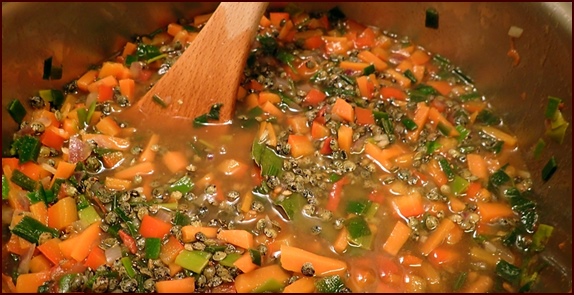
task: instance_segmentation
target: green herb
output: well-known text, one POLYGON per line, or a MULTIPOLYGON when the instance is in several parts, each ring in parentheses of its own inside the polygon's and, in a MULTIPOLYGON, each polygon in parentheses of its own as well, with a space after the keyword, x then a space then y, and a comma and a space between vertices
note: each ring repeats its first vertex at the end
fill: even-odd
POLYGON ((61 293, 69 293, 73 291, 72 288, 73 283, 75 279, 79 274, 71 273, 73 274, 67 274, 63 276, 60 278, 58 286, 59 286, 58 292, 61 293))
POLYGON ((411 119, 405 116, 401 119, 401 121, 406 128, 407 130, 412 131, 416 130, 418 127, 416 123, 411 119))
POLYGON ((134 278, 136 274, 136 272, 134 268, 133 267, 130 257, 125 256, 127 257, 122 257, 121 260, 120 260, 126 271, 126 273, 130 278, 134 278))
POLYGON ((346 212, 350 214, 363 215, 369 210, 371 205, 371 201, 369 200, 352 200, 347 203, 347 205, 346 212))
POLYGON ((458 131, 459 135, 457 138, 457 141, 460 142, 464 141, 468 136, 469 134, 470 136, 470 131, 461 125, 454 126, 456 127, 454 128, 458 131))
POLYGON ((501 119, 493 113, 486 109, 482 109, 484 110, 480 111, 476 118, 476 121, 482 123, 486 125, 498 125, 501 123, 501 119))
POLYGON ((356 239, 365 236, 371 235, 371 231, 366 221, 361 217, 357 216, 349 219, 345 222, 345 224, 349 233, 349 235, 352 239, 356 239))
POLYGON ((26 115, 26 110, 19 100, 15 99, 14 99, 7 105, 8 112, 16 123, 20 124, 26 115))
POLYGON ((10 189, 9 188, 9 183, 7 179, 3 173, 2 176, 2 200, 6 200, 8 197, 10 189))
POLYGON ((145 257, 149 259, 158 259, 160 255, 161 245, 161 239, 159 238, 146 238, 145 241, 145 257))
POLYGON ((493 187, 498 187, 510 181, 511 179, 505 172, 504 170, 506 166, 504 166, 491 175, 489 181, 489 185, 493 187))
POLYGON ((219 262, 219 264, 220 264, 227 267, 233 267, 236 260, 237 261, 242 256, 241 254, 234 252, 227 254, 227 255, 224 259, 219 262))
POLYGON ((161 54, 160 50, 159 52, 159 47, 154 45, 148 45, 140 43, 137 47, 136 50, 136 55, 139 61, 140 60, 148 60, 153 58, 161 54))
POLYGON ((463 272, 461 273, 460 273, 455 281, 455 283, 453 287, 453 291, 457 291, 460 290, 466 281, 467 277, 467 272, 463 272))
POLYGON ((434 29, 438 29, 439 25, 439 14, 437 10, 433 8, 429 8, 426 10, 425 17, 425 27, 434 29))
POLYGON ((555 115, 555 113, 559 111, 559 107, 561 102, 561 99, 556 97, 549 96, 548 99, 548 101, 545 112, 545 117, 548 119, 553 119, 555 115))
POLYGON ((266 54, 271 55, 275 54, 276 50, 277 50, 278 46, 277 42, 275 38, 271 36, 263 36, 259 35, 257 38, 258 43, 259 42, 261 46, 260 48, 262 52, 266 54))
POLYGON ((355 79, 352 78, 345 74, 340 74, 339 77, 348 84, 351 85, 355 85, 356 83, 355 84, 355 79))
POLYGON ((258 250, 252 249, 248 249, 251 259, 253 264, 260 266, 261 266, 261 254, 258 250))
POLYGON ((481 95, 477 92, 473 92, 465 94, 464 94, 459 97, 462 102, 464 102, 472 100, 476 100, 481 98, 481 95))
POLYGON ((28 135, 26 135, 19 138, 14 141, 13 146, 19 158, 19 163, 22 164, 31 161, 36 162, 39 155, 41 146, 40 140, 36 137, 28 135))
POLYGON ((305 198, 301 194, 295 193, 288 196, 282 201, 277 204, 284 211, 286 215, 288 220, 292 220, 296 219, 296 217, 301 211, 306 202, 305 198))
POLYGON ((135 55, 127 55, 125 60, 125 64, 129 67, 132 63, 138 61, 138 57, 135 55))
POLYGON ((30 204, 34 204, 40 202, 45 202, 45 198, 43 186, 41 184, 38 189, 28 193, 27 196, 29 198, 30 202, 30 204))
POLYGON ((212 255, 211 253, 200 251, 194 251, 182 250, 176 258, 175 263, 186 269, 187 269, 199 274, 207 265, 212 255))
POLYGON ((515 188, 510 188, 512 189, 507 189, 504 193, 509 199, 512 210, 520 215, 520 223, 526 232, 530 233, 534 233, 534 228, 539 217, 536 208, 536 203, 526 198, 515 188))
POLYGON ((174 218, 174 224, 177 225, 182 226, 189 225, 191 222, 190 218, 186 215, 179 211, 177 211, 174 218))
POLYGON ((152 94, 152 98, 153 102, 154 102, 159 105, 163 108, 167 108, 167 105, 165 101, 156 94, 154 94, 153 96, 152 94))
POLYGON ((441 169, 445 174, 447 177, 449 181, 451 181, 455 178, 455 174, 452 168, 448 162, 445 158, 442 158, 438 160, 439 165, 441 169))
POLYGON ((287 51, 281 50, 277 52, 276 57, 279 60, 285 64, 286 64, 292 69, 294 73, 298 73, 297 69, 294 67, 293 62, 295 60, 295 56, 287 51))
POLYGON ((537 229, 532 238, 532 250, 538 252, 542 251, 545 247, 552 234, 554 227, 549 225, 544 224, 540 224, 537 229))
POLYGON ((348 289, 339 275, 334 275, 336 276, 331 276, 325 277, 318 279, 315 283, 316 291, 319 293, 343 293, 347 291, 348 289))
POLYGON ((64 96, 61 90, 46 89, 48 90, 40 90, 39 92, 39 96, 47 102, 50 102, 54 108, 59 109, 63 103, 64 101, 64 96))
POLYGON ((58 237, 58 230, 45 226, 44 224, 29 216, 25 215, 19 223, 15 225, 11 232, 16 235, 32 243, 36 243, 37 245, 39 239, 42 234, 47 233, 51 234, 52 237, 58 237))
POLYGON ((496 265, 496 269, 495 271, 498 276, 509 282, 514 283, 518 282, 521 272, 519 268, 505 261, 505 260, 501 259, 496 265))
POLYGON ((195 118, 193 123, 195 127, 197 127, 202 126, 207 124, 209 120, 219 120, 219 114, 220 110, 223 105, 224 104, 219 103, 211 106, 210 111, 207 113, 202 115, 195 118))
POLYGON ((180 193, 185 194, 192 190, 194 186, 194 184, 192 180, 188 175, 185 175, 179 179, 169 186, 168 191, 171 191, 169 192, 177 191, 182 192, 180 193))
POLYGON ((372 64, 370 64, 370 65, 364 68, 363 71, 363 75, 369 75, 375 72, 375 66, 372 64))
POLYGON ((404 76, 408 78, 413 83, 417 83, 418 80, 416 78, 410 69, 404 72, 404 76))
POLYGON ((276 154, 271 148, 267 147, 264 143, 260 143, 256 138, 252 146, 252 157, 257 165, 261 167, 261 175, 274 176, 279 176, 282 172, 283 163, 283 159, 276 154))
POLYGON ((85 208, 78 211, 78 215, 80 219, 81 220, 85 223, 89 225, 96 222, 101 220, 101 218, 94 207, 94 206, 89 205, 89 206, 85 208))
POLYGON ((28 191, 34 191, 36 188, 38 184, 39 183, 35 181, 19 170, 14 170, 12 176, 10 180, 15 184, 28 191))
POLYGON ((385 112, 373 111, 373 113, 375 120, 379 126, 381 126, 387 135, 390 136, 394 135, 394 128, 392 123, 389 117, 388 113, 385 112))
POLYGON ((557 169, 557 164, 554 156, 552 156, 543 168, 541 176, 543 181, 548 181, 556 171, 557 169))
POLYGON ((433 153, 441 147, 441 144, 437 141, 439 140, 433 140, 435 141, 431 141, 427 142, 426 149, 427 154, 431 154, 433 153))

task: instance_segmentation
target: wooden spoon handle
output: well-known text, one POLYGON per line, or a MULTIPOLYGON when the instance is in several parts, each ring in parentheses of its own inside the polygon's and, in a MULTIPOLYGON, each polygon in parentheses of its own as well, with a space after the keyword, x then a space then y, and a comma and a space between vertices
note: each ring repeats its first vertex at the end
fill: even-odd
POLYGON ((226 122, 232 118, 235 106, 236 94, 248 54, 260 20, 268 3, 252 2, 238 2, 234 3, 221 3, 201 32, 172 67, 151 89, 138 103, 140 113, 155 119, 149 121, 153 124, 159 115, 162 119, 170 120, 174 118, 193 119, 197 116, 208 112, 213 104, 222 103, 223 105, 220 111, 220 122, 226 122), (167 103, 167 107, 163 108, 151 99, 155 94, 167 103))

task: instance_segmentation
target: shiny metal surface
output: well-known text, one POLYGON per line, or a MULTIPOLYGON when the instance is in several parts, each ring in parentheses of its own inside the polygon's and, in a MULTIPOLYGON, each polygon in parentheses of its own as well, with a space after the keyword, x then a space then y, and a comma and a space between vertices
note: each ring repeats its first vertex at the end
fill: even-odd
MULTIPOLYGON (((348 16, 364 23, 382 27, 391 32, 407 36, 431 51, 449 58, 475 80, 477 86, 503 116, 505 122, 518 136, 520 149, 532 173, 542 222, 554 225, 558 228, 550 244, 547 259, 554 269, 545 273, 541 290, 566 292, 572 289, 572 127, 568 128, 565 142, 561 145, 550 143, 540 160, 533 159, 531 149, 544 132, 544 108, 548 94, 562 98, 566 106, 564 114, 567 121, 572 122, 572 3, 336 3, 348 16), (507 34, 511 26, 522 27, 525 33, 514 42, 521 59, 520 65, 514 67, 506 54, 510 47, 510 39, 507 34), (551 154, 556 156, 559 169, 550 181, 543 183, 539 172, 551 154), (434 7, 440 14, 440 26, 438 30, 424 28, 425 9, 434 7), (562 248, 557 246, 564 241, 562 248)), ((213 10, 217 3, 4 3, 2 7, 2 151, 6 150, 12 133, 17 129, 4 108, 11 98, 23 99, 40 89, 61 86, 66 82, 78 77, 89 65, 99 63, 118 51, 132 35, 148 33, 181 17, 188 17, 213 10), (41 79, 43 59, 54 55, 54 62, 63 64, 64 76, 61 81, 45 81, 41 79)), ((301 3, 306 10, 320 10, 332 8, 332 3, 301 3)))

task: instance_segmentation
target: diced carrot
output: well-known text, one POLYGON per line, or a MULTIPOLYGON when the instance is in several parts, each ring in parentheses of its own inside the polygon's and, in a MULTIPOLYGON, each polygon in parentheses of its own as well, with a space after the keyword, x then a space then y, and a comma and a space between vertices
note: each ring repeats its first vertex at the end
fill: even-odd
POLYGON ((425 212, 423 202, 422 196, 417 192, 408 195, 398 196, 389 197, 390 202, 396 213, 403 217, 408 218, 408 217, 417 216, 425 212))
POLYGON ((271 25, 271 21, 264 15, 263 15, 260 20, 260 26, 265 27, 269 27, 271 25))
POLYGON ((412 81, 404 75, 392 69, 387 69, 387 73, 391 75, 393 79, 395 79, 401 87, 406 88, 410 87, 412 81))
POLYGON ((128 150, 130 146, 130 142, 128 139, 100 134, 94 134, 86 133, 82 135, 83 141, 93 140, 99 147, 123 151, 128 150))
POLYGON ((269 14, 269 18, 271 23, 275 28, 279 28, 281 27, 281 23, 284 21, 290 20, 290 16, 289 13, 283 12, 272 12, 269 14))
POLYGON ((484 101, 476 100, 472 100, 463 103, 462 106, 464 109, 471 113, 479 112, 483 110, 483 109, 487 107, 487 105, 484 101))
POLYGON ((25 248, 21 247, 20 243, 20 239, 22 239, 15 235, 11 235, 11 237, 10 238, 6 244, 6 250, 10 253, 14 253, 14 254, 22 256, 23 255, 27 252, 29 248, 25 248))
POLYGON ((474 280, 464 285, 466 286, 459 291, 462 293, 485 293, 489 292, 494 284, 494 281, 490 276, 486 275, 479 275, 477 276, 479 277, 474 280))
POLYGON ((93 223, 76 237, 64 241, 59 244, 62 251, 62 245, 67 243, 71 243, 72 247, 72 251, 67 255, 63 252, 64 256, 68 256, 74 259, 79 262, 83 261, 88 255, 92 249, 96 244, 99 240, 100 236, 102 232, 100 228, 100 222, 93 223), (75 241, 68 241, 72 239, 75 241))
POLYGON ((173 236, 170 235, 167 242, 166 243, 161 245, 160 257, 161 261, 167 265, 168 265, 172 264, 175 260, 178 254, 183 250, 184 250, 184 246, 178 241, 178 239, 173 236))
POLYGON ((252 260, 250 253, 247 250, 240 258, 236 260, 233 264, 235 266, 239 269, 244 273, 248 273, 258 268, 259 267, 258 265, 253 263, 252 260))
POLYGON ((141 154, 139 158, 140 163, 141 162, 153 162, 155 158, 156 152, 156 151, 153 147, 158 144, 159 140, 159 135, 154 133, 150 138, 144 150, 141 154))
POLYGON ((22 164, 18 170, 27 176, 36 181, 38 181, 41 175, 43 170, 38 164, 31 162, 27 162, 23 164, 22 164))
POLYGON ((268 101, 261 105, 261 109, 272 116, 279 118, 283 117, 283 113, 278 107, 271 103, 271 102, 268 101))
POLYGON ((357 83, 361 96, 370 99, 372 98, 374 87, 373 83, 366 77, 368 76, 361 76, 356 78, 357 83))
POLYGON ((341 61, 339 65, 340 68, 347 70, 359 71, 363 71, 365 68, 369 66, 369 64, 367 63, 362 63, 345 61, 341 61))
POLYGON ((182 235, 182 241, 186 243, 194 242, 196 239, 196 234, 201 232, 202 233, 208 238, 216 238, 217 236, 217 228, 215 227, 204 227, 188 225, 181 228, 182 235))
POLYGON ((135 82, 133 79, 125 78, 127 79, 123 79, 119 80, 120 93, 124 96, 131 102, 133 102, 135 98, 135 82))
POLYGON ((60 250, 59 246, 60 240, 56 238, 54 238, 45 242, 37 247, 40 252, 55 265, 59 265, 60 263, 64 258, 64 257, 60 250))
POLYGON ((114 94, 112 86, 102 84, 100 85, 99 85, 97 89, 98 93, 97 101, 99 102, 103 102, 114 99, 113 98, 114 94))
POLYGON ((380 91, 381 94, 383 98, 392 98, 400 100, 406 100, 407 96, 405 92, 404 91, 394 87, 382 87, 380 91))
POLYGON ((177 264, 172 262, 173 263, 168 264, 168 268, 170 269, 170 276, 173 277, 179 272, 183 270, 183 267, 177 264))
POLYGON ((170 23, 167 28, 167 32, 169 35, 174 36, 182 30, 184 28, 180 25, 175 23, 170 23))
POLYGON ((221 240, 239 247, 246 249, 252 248, 254 245, 254 238, 253 234, 245 230, 221 230, 217 235, 217 239, 221 240))
POLYGON ((482 188, 482 185, 478 182, 471 182, 468 187, 468 188, 466 192, 466 198, 469 200, 476 200, 476 199, 482 188))
POLYGON ((182 152, 176 151, 167 151, 163 156, 163 162, 168 169, 173 173, 183 170, 189 165, 189 163, 186 157, 182 152))
POLYGON ((359 53, 357 57, 363 61, 367 63, 373 64, 376 70, 378 71, 382 71, 386 69, 387 67, 387 63, 382 60, 377 56, 371 52, 367 50, 364 50, 359 53))
POLYGON ((438 187, 440 187, 444 185, 448 182, 448 179, 445 173, 441 170, 439 165, 437 161, 433 159, 431 159, 431 160, 426 167, 429 174, 433 179, 435 183, 438 187))
POLYGON ((433 231, 423 243, 420 248, 421 252, 424 256, 428 256, 432 251, 442 244, 445 239, 449 233, 456 225, 452 220, 448 218, 444 218, 439 224, 437 228, 433 231))
POLYGON ((113 190, 121 191, 126 190, 130 188, 132 184, 132 180, 123 179, 111 177, 106 177, 105 179, 105 183, 104 183, 106 188, 113 190))
POLYGON ((115 173, 114 177, 116 178, 123 179, 132 179, 137 175, 148 175, 153 173, 155 169, 155 165, 151 162, 141 162, 143 163, 134 164, 136 165, 124 169, 120 171, 115 173))
POLYGON ((460 199, 454 196, 448 196, 450 210, 455 213, 459 213, 463 211, 466 207, 466 204, 460 199))
POLYGON ((446 81, 428 81, 427 84, 428 85, 434 88, 440 93, 445 96, 446 96, 451 92, 452 88, 452 86, 446 81))
POLYGON ((413 63, 408 60, 403 60, 396 68, 396 70, 401 71, 399 72, 404 73, 407 71, 413 71, 413 63))
POLYGON ((275 130, 272 123, 264 121, 262 121, 260 125, 260 127, 257 134, 257 138, 262 142, 269 146, 275 147, 277 144, 277 138, 275 130))
POLYGON ((341 124, 338 130, 337 136, 338 144, 340 148, 348 153, 350 153, 351 145, 352 147, 353 130, 352 128, 346 125, 341 124))
POLYGON ((314 106, 325 100, 326 96, 324 92, 321 91, 314 88, 309 91, 304 99, 305 102, 309 104, 314 106))
POLYGON ((322 124, 316 121, 313 121, 311 128, 311 135, 313 139, 322 139, 328 136, 329 136, 330 133, 328 129, 322 124))
POLYGON ((333 244, 334 249, 337 253, 342 254, 346 249, 348 245, 348 232, 347 230, 344 226, 339 232, 335 241, 333 244))
POLYGON ((17 158, 2 158, 2 166, 3 168, 6 166, 10 167, 12 171, 19 168, 19 159, 17 158))
POLYGON ((222 172, 226 175, 231 176, 238 178, 244 177, 248 171, 249 167, 247 164, 240 162, 234 159, 224 159, 218 166, 218 170, 222 172))
POLYGON ((52 263, 43 255, 36 255, 30 260, 29 269, 30 267, 30 272, 35 273, 51 270, 49 269, 52 267, 52 263))
POLYGON ((244 196, 241 201, 240 211, 244 213, 246 213, 250 211, 251 205, 253 201, 253 195, 249 190, 244 196))
POLYGON ((48 208, 48 226, 61 230, 72 224, 74 221, 78 220, 78 217, 76 203, 74 199, 70 197, 66 197, 61 199, 56 203, 48 208))
POLYGON ((30 211, 35 219, 41 222, 45 225, 48 225, 48 213, 46 205, 44 202, 37 202, 37 203, 30 205, 30 211))
POLYGON ((264 89, 262 84, 255 80, 251 80, 246 84, 246 88, 254 90, 259 92, 263 90, 264 89))
POLYGON ((112 117, 108 116, 100 120, 101 121, 95 125, 96 129, 102 133, 111 136, 115 136, 120 133, 121 129, 119 126, 112 117))
POLYGON ((324 46, 326 44, 325 43, 321 37, 322 36, 312 36, 306 39, 305 39, 303 47, 309 50, 318 49, 324 46))
POLYGON ((107 263, 105 252, 100 248, 94 245, 91 249, 90 253, 88 255, 84 264, 87 267, 92 268, 90 269, 95 270, 99 267, 107 263))
POLYGON ((252 292, 265 283, 271 280, 275 280, 278 284, 285 284, 288 279, 289 279, 290 275, 286 272, 277 264, 273 264, 268 266, 262 267, 245 274, 242 274, 236 277, 235 282, 235 287, 238 293, 245 293, 252 292))
POLYGON ((512 209, 508 204, 502 203, 497 203, 477 202, 477 212, 480 217, 482 222, 490 222, 498 218, 503 218, 512 217, 515 215, 512 209))
POLYGON ((90 70, 77 80, 77 85, 79 89, 88 92, 88 86, 93 83, 96 79, 98 75, 98 71, 96 70, 90 70))
POLYGON ((427 121, 430 109, 424 102, 419 102, 417 105, 417 110, 415 111, 415 115, 413 119, 417 126, 417 129, 413 131, 408 131, 407 134, 407 138, 412 142, 414 142, 418 140, 419 135, 427 121))
POLYGON ((285 24, 280 28, 278 36, 277 34, 277 39, 282 41, 291 42, 296 31, 293 31, 294 26, 293 21, 289 20, 285 22, 285 24))
POLYGON ((477 154, 468 154, 467 157, 467 161, 469 169, 470 172, 475 176, 482 179, 487 179, 488 177, 488 168, 486 162, 483 157, 477 154))
POLYGON ((315 289, 315 281, 313 278, 307 277, 302 277, 284 288, 283 293, 296 293, 305 294, 314 293, 315 289))
POLYGON ((59 150, 61 149, 66 138, 62 135, 65 131, 54 126, 48 126, 40 137, 40 140, 43 145, 59 150))
POLYGON ((274 104, 281 102, 281 99, 279 95, 278 94, 267 91, 263 91, 259 93, 258 101, 259 105, 261 105, 268 101, 274 104))
POLYGON ((76 164, 69 163, 65 161, 59 161, 57 165, 56 173, 54 175, 51 182, 50 187, 52 186, 56 178, 57 179, 68 179, 74 173, 76 166, 76 164))
POLYGON ((303 135, 309 133, 309 128, 307 125, 307 121, 306 117, 302 115, 297 115, 299 116, 291 116, 287 118, 287 122, 295 134, 298 134, 303 135))
POLYGON ((353 107, 347 102, 343 99, 339 98, 338 97, 335 103, 332 108, 332 111, 333 115, 337 115, 340 118, 348 122, 354 122, 355 116, 353 107))
POLYGON ((283 269, 295 272, 299 274, 304 263, 311 263, 315 270, 315 275, 318 276, 343 275, 347 269, 347 265, 344 261, 324 256, 321 256, 302 249, 285 245, 281 245, 281 251, 280 262, 283 269))
POLYGON ((388 170, 392 168, 391 160, 406 152, 401 146, 397 144, 393 144, 384 149, 382 149, 374 144, 369 142, 365 143, 365 151, 366 155, 376 162, 380 168, 388 170))
POLYGON ((448 245, 454 245, 461 241, 463 237, 464 233, 464 232, 461 227, 456 226, 449 232, 445 240, 448 245))
POLYGON ((131 42, 127 42, 125 46, 124 47, 122 54, 122 57, 126 58, 127 56, 132 54, 136 51, 137 47, 137 45, 136 44, 131 42))
POLYGON ((49 121, 49 126, 53 126, 57 128, 60 126, 60 122, 57 118, 54 112, 52 112, 46 109, 42 109, 38 110, 35 110, 32 114, 32 121, 35 121, 42 118, 43 119, 48 119, 49 121))
POLYGON ((314 148, 312 143, 308 137, 304 135, 289 135, 288 140, 288 144, 290 145, 291 149, 291 155, 296 158, 302 156, 310 155, 314 152, 314 148))
POLYGON ((156 282, 155 285, 156 291, 159 293, 193 293, 195 290, 195 279, 192 277, 186 277, 182 279, 177 279, 160 281, 156 282))
POLYGON ((51 279, 51 271, 45 271, 43 272, 32 273, 26 274, 20 274, 16 281, 16 289, 17 293, 38 293, 38 287, 45 283, 47 281, 51 279))
POLYGON ((449 121, 439 112, 437 108, 433 107, 430 107, 429 112, 429 119, 432 120, 434 126, 441 124, 443 125, 444 129, 448 131, 448 136, 455 137, 459 135, 459 133, 449 121))
POLYGON ((410 227, 409 227, 403 222, 399 220, 396 223, 390 235, 387 239, 383 245, 383 249, 388 253, 394 256, 396 256, 402 247, 408 240, 412 231, 410 227))
POLYGON ((362 125, 371 125, 375 123, 373 114, 371 110, 359 107, 356 107, 355 110, 356 119, 356 123, 362 125))
POLYGON ((69 136, 67 137, 77 134, 79 130, 78 127, 78 121, 77 119, 65 118, 62 122, 62 129, 65 131, 63 132, 69 136))
POLYGON ((350 48, 349 40, 345 37, 339 37, 323 36, 322 39, 324 40, 325 44, 325 52, 330 55, 333 54, 345 54, 350 48))
POLYGON ((504 146, 509 148, 513 148, 515 147, 517 142, 517 138, 514 136, 504 132, 494 127, 490 126, 484 126, 483 125, 482 130, 484 133, 497 139, 504 142, 504 146))
POLYGON ((114 152, 107 153, 101 156, 104 167, 110 169, 115 167, 121 162, 124 160, 124 156, 121 152, 118 151, 114 152))
POLYGON ((112 76, 117 79, 125 78, 129 78, 124 75, 126 75, 125 70, 127 70, 127 68, 123 65, 125 64, 114 62, 104 62, 99 72, 98 76, 99 80, 109 76, 112 76))
POLYGON ((172 227, 171 224, 149 215, 145 215, 142 220, 140 227, 139 232, 143 237, 148 238, 162 238, 169 233, 172 227))

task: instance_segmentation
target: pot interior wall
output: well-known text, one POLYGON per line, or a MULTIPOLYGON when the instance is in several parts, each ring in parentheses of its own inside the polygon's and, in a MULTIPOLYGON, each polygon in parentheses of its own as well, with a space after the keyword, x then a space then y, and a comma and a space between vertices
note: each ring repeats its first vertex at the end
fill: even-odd
MULTIPOLYGON (((572 265, 572 186, 572 135, 569 127, 564 144, 550 144, 540 159, 534 159, 531 149, 544 133, 544 108, 548 95, 561 97, 565 103, 565 119, 571 123, 572 93, 572 3, 336 3, 348 16, 364 23, 382 27, 393 33, 409 37, 431 51, 445 56, 458 65, 471 77, 519 138, 519 146, 533 177, 535 190, 541 214, 541 221, 558 227, 550 243, 547 260, 555 270, 546 273, 544 291, 571 291, 572 265), (510 48, 510 39, 507 33, 511 25, 525 29, 523 35, 514 41, 521 59, 517 67, 506 54, 510 48), (542 183, 540 170, 551 155, 555 155, 559 169, 550 181, 542 183), (439 30, 424 27, 425 11, 428 7, 439 11, 440 21, 439 30)), ((215 3, 3 3, 2 11, 2 151, 9 149, 11 135, 17 127, 6 112, 6 105, 13 98, 23 99, 44 88, 57 88, 79 76, 88 66, 103 61, 122 48, 123 44, 136 34, 146 34, 177 19, 211 11, 216 7, 215 3), (63 79, 56 81, 41 80, 43 60, 50 57, 63 66, 63 79)), ((303 8, 317 11, 332 8, 334 3, 300 3, 303 8)), ((272 4, 271 9, 277 8, 279 4, 272 4)))

